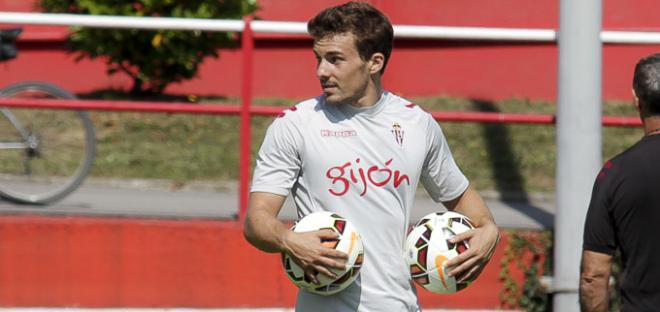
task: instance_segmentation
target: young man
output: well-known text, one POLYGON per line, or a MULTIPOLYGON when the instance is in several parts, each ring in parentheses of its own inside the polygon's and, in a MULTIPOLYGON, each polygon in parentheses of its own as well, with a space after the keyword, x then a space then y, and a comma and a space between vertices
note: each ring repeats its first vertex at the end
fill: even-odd
POLYGON ((660 307, 660 266, 656 263, 660 256, 660 246, 657 240, 660 236, 660 167, 658 163, 660 157, 660 54, 654 54, 640 60, 635 67, 633 82, 633 98, 643 123, 645 136, 638 142, 627 150, 605 163, 595 182, 585 224, 580 285, 580 298, 582 311, 608 311, 609 300, 608 296, 609 280, 613 255, 618 248, 621 253, 624 278, 620 284, 621 311, 657 311, 660 307))
POLYGON ((321 240, 337 238, 330 230, 296 234, 276 218, 287 195, 292 194, 299 217, 322 210, 335 212, 354 223, 363 240, 365 254, 360 276, 351 286, 335 295, 323 297, 300 290, 296 307, 297 311, 419 311, 417 299, 403 254, 405 238, 416 189, 420 180, 434 199, 449 208, 467 215, 476 225, 476 229, 455 237, 455 241, 468 239, 471 249, 446 264, 454 268, 449 272, 461 279, 475 279, 491 257, 498 238, 498 230, 488 209, 456 165, 440 127, 430 115, 408 101, 383 90, 381 78, 391 53, 393 38, 393 27, 383 14, 368 4, 351 2, 321 12, 308 23, 308 31, 314 39, 313 51, 318 61, 316 72, 324 95, 303 102, 284 112, 269 128, 257 159, 245 227, 245 236, 250 243, 263 251, 288 253, 304 268, 308 277, 314 281, 317 273, 333 276, 329 268, 343 268, 348 255, 321 245, 321 240))

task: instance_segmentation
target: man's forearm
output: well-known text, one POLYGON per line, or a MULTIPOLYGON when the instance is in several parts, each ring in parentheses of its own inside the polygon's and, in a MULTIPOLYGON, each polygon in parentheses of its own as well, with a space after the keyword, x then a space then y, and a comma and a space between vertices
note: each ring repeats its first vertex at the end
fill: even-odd
POLYGON ((580 301, 581 311, 586 312, 608 311, 609 307, 609 299, 607 278, 595 278, 582 276, 580 283, 580 301))
POLYGON ((579 294, 580 292, 580 304, 583 311, 593 312, 596 311, 608 311, 609 302, 608 285, 611 272, 612 255, 586 250, 584 250, 582 255, 579 294))
POLYGON ((250 202, 244 226, 244 235, 247 241, 262 251, 271 252, 282 252, 285 248, 285 237, 290 231, 288 227, 277 218, 279 212, 285 199, 285 196, 267 193, 252 193, 250 196, 250 202))
POLYGON ((453 203, 453 207, 447 207, 467 216, 468 216, 475 226, 480 227, 489 224, 495 225, 494 219, 490 211, 479 194, 470 185, 458 202, 453 203))
POLYGON ((257 212, 248 216, 245 223, 244 233, 246 240, 259 249, 266 252, 281 252, 284 248, 284 237, 290 229, 278 219, 262 213, 257 212))

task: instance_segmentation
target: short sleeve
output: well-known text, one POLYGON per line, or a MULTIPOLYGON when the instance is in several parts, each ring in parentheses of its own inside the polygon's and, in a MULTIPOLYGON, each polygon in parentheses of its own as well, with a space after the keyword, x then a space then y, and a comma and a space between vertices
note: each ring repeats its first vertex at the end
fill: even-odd
POLYGON ((299 153, 299 148, 302 143, 302 135, 293 120, 285 116, 276 119, 269 127, 257 156, 255 169, 253 175, 252 184, 250 192, 264 192, 287 196, 297 179, 301 166, 301 159, 299 153))
POLYGON ((421 181, 428 193, 435 202, 446 202, 454 199, 463 194, 469 185, 469 182, 457 165, 453 157, 448 144, 442 130, 436 121, 429 116, 428 123, 426 140, 427 152, 421 174, 421 181))
MULTIPOLYGON (((606 168, 603 168, 596 179, 592 192, 591 200, 588 209, 585 221, 583 241, 583 249, 606 254, 613 255, 616 249, 616 241, 614 223, 611 214, 609 194, 609 186, 614 178, 611 170, 606 173, 606 168)), ((605 166, 610 166, 610 161, 605 166)))

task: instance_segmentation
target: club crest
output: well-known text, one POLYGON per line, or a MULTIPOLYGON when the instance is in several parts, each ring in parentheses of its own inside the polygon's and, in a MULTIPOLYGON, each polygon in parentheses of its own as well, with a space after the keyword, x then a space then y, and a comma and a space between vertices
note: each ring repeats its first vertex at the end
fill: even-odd
POLYGON ((398 123, 394 123, 392 126, 391 133, 392 133, 397 144, 402 147, 403 143, 404 136, 404 132, 402 128, 398 123))

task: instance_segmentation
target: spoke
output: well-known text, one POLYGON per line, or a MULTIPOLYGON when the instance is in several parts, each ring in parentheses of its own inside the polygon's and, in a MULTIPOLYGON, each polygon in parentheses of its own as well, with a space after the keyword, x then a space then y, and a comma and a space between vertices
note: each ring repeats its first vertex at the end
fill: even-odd
POLYGON ((5 108, 1 108, 1 110, 4 116, 9 122, 13 127, 15 129, 19 132, 20 135, 24 140, 28 138, 29 132, 21 123, 19 118, 11 111, 5 108))
POLYGON ((0 142, 0 149, 27 149, 28 147, 25 143, 15 142, 0 142))

